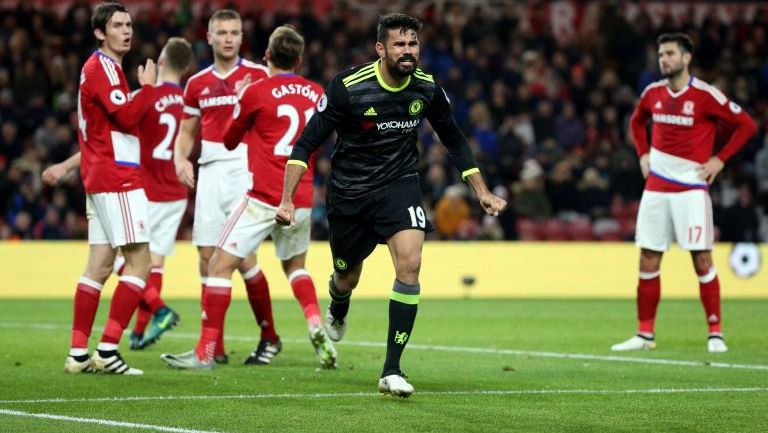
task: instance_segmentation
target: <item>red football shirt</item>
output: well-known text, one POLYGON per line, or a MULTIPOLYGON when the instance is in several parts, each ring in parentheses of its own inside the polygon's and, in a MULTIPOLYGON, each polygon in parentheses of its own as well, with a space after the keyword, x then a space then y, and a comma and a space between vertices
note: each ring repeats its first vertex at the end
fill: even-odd
POLYGON ((245 158, 246 150, 241 147, 231 152, 223 147, 223 127, 232 116, 233 107, 237 104, 236 84, 250 74, 252 82, 256 82, 268 76, 267 68, 249 61, 241 59, 236 66, 225 75, 218 74, 212 65, 192 76, 187 82, 184 92, 184 119, 195 116, 200 118, 202 142, 199 164, 204 164, 212 161, 245 158))
MULTIPOLYGON (((271 77, 250 85, 243 92, 240 102, 226 131, 224 142, 233 148, 239 141, 247 143, 248 151, 249 171, 253 174, 253 184, 249 195, 272 206, 279 206, 281 199, 285 167, 295 142, 303 131, 304 127, 314 113, 317 102, 323 93, 323 87, 293 73, 271 77)), ((312 208, 314 155, 309 162, 307 171, 297 188, 294 201, 297 208, 312 208)))
POLYGON ((181 200, 187 198, 187 191, 177 178, 173 159, 174 143, 182 116, 184 103, 181 87, 177 84, 167 82, 157 87, 157 91, 152 103, 139 123, 138 133, 141 146, 141 170, 145 191, 149 200, 155 202, 161 202, 181 200))
POLYGON ((717 122, 721 121, 738 126, 729 141, 716 156, 724 162, 740 150, 755 131, 754 121, 735 103, 730 100, 714 86, 692 77, 688 85, 676 92, 670 90, 667 79, 650 84, 643 92, 631 120, 631 131, 639 156, 650 152, 650 175, 646 184, 646 189, 655 191, 672 192, 708 187, 707 181, 699 178, 698 168, 712 156, 717 122), (651 147, 647 140, 646 123, 649 119, 653 121, 651 147))
POLYGON ((78 99, 78 136, 81 153, 81 175, 86 193, 115 192, 127 191, 143 187, 139 168, 140 162, 140 143, 136 133, 136 123, 147 107, 147 99, 154 95, 156 89, 152 86, 144 86, 133 98, 130 94, 126 78, 118 62, 97 50, 86 61, 81 72, 78 99))

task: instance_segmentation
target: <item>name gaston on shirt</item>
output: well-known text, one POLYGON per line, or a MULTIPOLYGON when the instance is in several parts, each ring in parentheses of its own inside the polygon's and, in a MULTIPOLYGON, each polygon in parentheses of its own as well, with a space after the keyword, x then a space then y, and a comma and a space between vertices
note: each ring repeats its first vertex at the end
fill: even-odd
POLYGON ((274 87, 271 92, 272 96, 277 99, 281 98, 288 95, 299 95, 309 99, 313 102, 317 103, 319 96, 310 85, 291 84, 287 84, 274 87))
MULTIPOLYGON (((320 96, 308 85, 288 84, 274 87, 271 92, 272 96, 277 99, 281 98, 288 95, 299 95, 309 99, 316 104, 320 96)), ((200 108, 205 108, 228 105, 235 105, 239 102, 237 96, 233 95, 227 95, 200 99, 200 108)))

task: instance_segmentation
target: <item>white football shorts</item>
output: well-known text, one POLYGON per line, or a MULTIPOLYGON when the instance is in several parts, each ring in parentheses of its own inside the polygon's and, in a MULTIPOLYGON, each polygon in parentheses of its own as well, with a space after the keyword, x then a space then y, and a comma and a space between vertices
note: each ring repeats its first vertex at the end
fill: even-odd
POLYGON ((642 197, 637 218, 636 231, 636 245, 641 248, 657 251, 665 251, 669 249, 670 243, 676 241, 682 249, 691 251, 706 250, 712 250, 714 235, 711 200, 707 190, 697 189, 682 192, 672 193, 649 191, 644 191, 642 197))
POLYGON ((86 214, 88 221, 88 241, 90 245, 98 245, 109 244, 113 248, 131 244, 145 243, 149 242, 150 232, 148 213, 148 201, 143 189, 139 189, 123 192, 110 192, 90 194, 86 194, 86 214))
POLYGON ((220 160, 201 165, 199 170, 196 191, 195 208, 193 228, 193 244, 197 246, 216 246, 218 238, 231 214, 242 200, 243 195, 247 192, 252 183, 252 177, 247 168, 247 161, 243 159, 236 159, 232 160, 220 160))
POLYGON ((178 201, 157 202, 149 201, 150 241, 150 252, 164 256, 168 256, 173 255, 178 229, 186 209, 187 203, 187 199, 176 200, 178 201))
POLYGON ((230 217, 219 239, 218 247, 229 253, 241 258, 245 258, 256 251, 261 243, 270 235, 275 244, 276 254, 280 260, 287 260, 307 251, 310 242, 311 220, 311 208, 300 208, 295 211, 296 225, 292 227, 278 225, 275 221, 275 217, 277 208, 249 196, 246 196, 230 217))

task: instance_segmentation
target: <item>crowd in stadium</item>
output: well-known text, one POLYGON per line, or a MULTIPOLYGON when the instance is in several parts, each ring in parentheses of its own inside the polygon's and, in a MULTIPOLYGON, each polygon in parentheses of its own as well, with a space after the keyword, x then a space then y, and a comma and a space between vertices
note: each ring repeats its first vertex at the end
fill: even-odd
MULTIPOLYGON (((715 221, 721 241, 758 241, 765 237, 764 211, 768 209, 768 142, 764 126, 768 102, 768 8, 760 9, 749 22, 741 18, 726 26, 714 12, 699 24, 666 19, 657 25, 643 12, 629 20, 612 4, 600 6, 596 30, 563 41, 555 37, 550 26, 535 13, 521 14, 521 7, 469 7, 448 1, 439 7, 417 2, 418 10, 405 10, 425 20, 420 67, 435 75, 451 97, 457 120, 469 139, 493 192, 510 199, 510 209, 498 218, 484 217, 426 122, 420 126, 424 204, 437 230, 432 236, 441 239, 631 240, 643 181, 626 123, 644 86, 659 78, 654 35, 667 31, 684 31, 693 37, 697 45, 694 75, 716 85, 748 111, 758 124, 758 133, 732 161, 711 188, 715 221)), ((0 10, 0 239, 82 239, 86 237, 85 198, 79 177, 73 175, 55 189, 43 185, 40 174, 49 164, 61 161, 77 151, 77 90, 81 65, 94 49, 88 2, 74 2, 62 15, 36 9, 28 2, 20 2, 19 7, 0 10)), ((302 73, 323 84, 345 67, 371 60, 375 54, 371 45, 376 16, 340 2, 319 16, 306 6, 297 13, 268 12, 241 8, 245 32, 243 55, 260 62, 270 32, 278 24, 291 23, 303 33, 308 43, 302 73)), ((176 14, 144 9, 133 12, 135 48, 125 57, 124 70, 135 85, 136 67, 148 57, 155 58, 168 37, 179 35, 192 41, 199 69, 212 62, 205 37, 209 9, 180 7, 176 14)), ((332 147, 330 142, 317 164, 313 238, 325 239, 324 190, 332 147)), ((191 203, 179 238, 191 237, 191 203)), ((727 137, 727 126, 717 135, 727 137)))

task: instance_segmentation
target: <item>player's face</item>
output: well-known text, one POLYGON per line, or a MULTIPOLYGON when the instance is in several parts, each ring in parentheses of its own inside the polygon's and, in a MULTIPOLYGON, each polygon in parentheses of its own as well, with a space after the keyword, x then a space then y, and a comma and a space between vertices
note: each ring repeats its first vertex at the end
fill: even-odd
POLYGON ((402 33, 399 29, 391 29, 386 44, 382 45, 383 51, 383 60, 390 74, 396 77, 405 77, 413 73, 417 67, 419 58, 420 50, 418 38, 416 31, 409 29, 402 33))
POLYGON ((119 11, 114 13, 106 25, 106 35, 97 30, 97 37, 104 41, 103 46, 108 50, 117 54, 126 54, 130 49, 133 29, 130 15, 128 13, 119 11))
POLYGON ((690 60, 690 53, 684 53, 676 42, 668 42, 660 45, 658 51, 658 58, 660 70, 665 77, 670 78, 677 76, 686 69, 690 60))
POLYGON ((214 57, 224 60, 230 60, 238 56, 242 42, 242 24, 241 20, 231 19, 226 20, 214 20, 208 34, 208 43, 213 48, 214 57))

